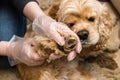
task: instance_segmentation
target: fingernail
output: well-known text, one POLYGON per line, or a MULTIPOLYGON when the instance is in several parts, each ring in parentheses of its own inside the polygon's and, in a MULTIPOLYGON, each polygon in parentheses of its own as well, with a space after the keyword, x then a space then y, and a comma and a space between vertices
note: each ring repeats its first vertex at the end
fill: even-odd
POLYGON ((52 53, 49 57, 50 60, 54 60, 60 58, 60 56, 55 53, 52 53))

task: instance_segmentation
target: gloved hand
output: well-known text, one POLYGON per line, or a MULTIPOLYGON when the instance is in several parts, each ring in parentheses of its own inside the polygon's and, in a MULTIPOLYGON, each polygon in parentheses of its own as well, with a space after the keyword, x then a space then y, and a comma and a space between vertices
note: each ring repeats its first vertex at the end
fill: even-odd
POLYGON ((21 38, 17 36, 14 35, 10 41, 7 49, 8 51, 7 50, 8 54, 9 57, 8 58, 11 65, 12 66, 13 66, 19 63, 24 63, 28 65, 29 66, 33 66, 42 64, 44 61, 44 59, 39 55, 35 52, 33 52, 35 51, 31 48, 35 45, 34 38, 24 39, 26 38, 21 38))
POLYGON ((75 36, 77 39, 78 44, 76 46, 76 50, 69 53, 68 58, 69 61, 74 59, 74 58, 76 55, 76 53, 80 53, 81 49, 82 49, 80 41, 77 35, 64 24, 59 22, 57 22, 53 19, 48 16, 44 15, 42 15, 40 16, 35 18, 32 25, 33 27, 33 31, 43 36, 46 36, 56 41, 59 45, 63 46, 65 43, 64 36, 67 35, 65 36, 70 35, 75 36), (63 37, 62 34, 65 34, 63 37))

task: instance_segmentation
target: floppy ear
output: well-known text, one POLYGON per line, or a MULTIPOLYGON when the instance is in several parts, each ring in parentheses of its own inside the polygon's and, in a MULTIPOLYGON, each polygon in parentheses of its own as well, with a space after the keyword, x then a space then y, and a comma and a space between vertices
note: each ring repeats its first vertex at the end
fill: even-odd
POLYGON ((101 13, 99 18, 100 22, 99 29, 100 37, 99 44, 104 44, 101 46, 104 46, 104 49, 108 51, 112 50, 112 51, 117 49, 118 43, 117 36, 118 38, 118 31, 117 29, 115 33, 114 29, 116 29, 117 26, 118 28, 118 22, 117 24, 118 20, 116 13, 113 13, 116 11, 112 11, 115 9, 111 9, 113 8, 107 6, 109 8, 110 9, 104 8, 107 7, 105 6, 104 5, 103 10, 101 13), (116 35, 114 35, 112 34, 116 33, 116 35), (114 45, 114 49, 113 47, 114 45))
POLYGON ((57 20, 57 13, 59 9, 59 7, 61 0, 54 0, 54 2, 50 8, 49 8, 47 12, 48 16, 52 17, 53 19, 57 20))
POLYGON ((99 15, 99 22, 98 26, 99 24, 98 31, 99 29, 100 38, 97 44, 96 45, 97 50, 98 49, 102 49, 102 50, 105 48, 105 44, 109 38, 110 33, 112 29, 113 23, 112 22, 111 15, 108 11, 108 10, 104 8, 105 6, 100 7, 102 8, 99 15))
POLYGON ((102 11, 102 12, 99 19, 100 19, 99 32, 102 40, 102 37, 104 39, 108 39, 113 26, 112 19, 110 13, 107 11, 102 11))

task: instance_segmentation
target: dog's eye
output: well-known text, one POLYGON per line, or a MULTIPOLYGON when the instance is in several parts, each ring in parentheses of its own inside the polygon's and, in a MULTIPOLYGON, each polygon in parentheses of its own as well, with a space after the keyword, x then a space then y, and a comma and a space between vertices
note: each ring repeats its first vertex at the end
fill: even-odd
POLYGON ((93 22, 94 22, 95 18, 94 17, 90 17, 89 19, 88 17, 88 21, 93 22))
POLYGON ((68 25, 70 28, 74 26, 76 24, 74 23, 69 23, 68 25))

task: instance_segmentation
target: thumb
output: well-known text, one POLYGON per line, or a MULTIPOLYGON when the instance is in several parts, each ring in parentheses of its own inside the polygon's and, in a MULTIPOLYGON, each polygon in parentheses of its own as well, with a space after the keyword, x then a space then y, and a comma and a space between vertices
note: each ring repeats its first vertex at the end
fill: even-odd
POLYGON ((76 56, 76 52, 74 51, 73 51, 69 53, 67 59, 68 61, 72 61, 76 56))

